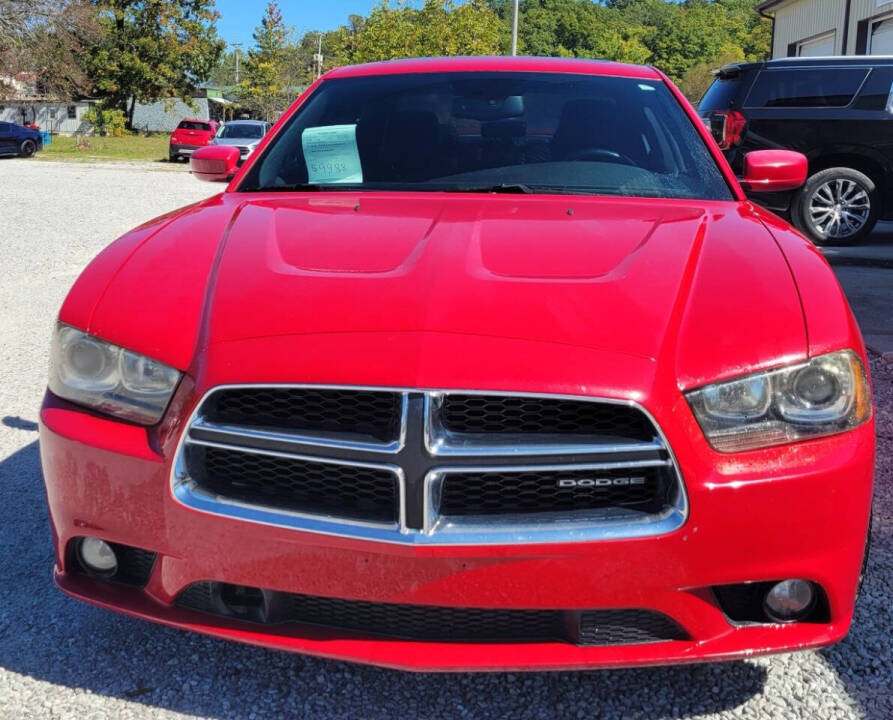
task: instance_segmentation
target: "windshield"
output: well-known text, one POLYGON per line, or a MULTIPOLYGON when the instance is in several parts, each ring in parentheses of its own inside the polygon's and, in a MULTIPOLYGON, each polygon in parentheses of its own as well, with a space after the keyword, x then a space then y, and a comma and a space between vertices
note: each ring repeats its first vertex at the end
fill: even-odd
POLYGON ((381 75, 328 80, 299 108, 248 172, 239 191, 306 189, 366 189, 429 191, 547 192, 706 199, 731 199, 730 191, 717 165, 683 109, 662 81, 555 73, 454 73, 381 75))
POLYGON ((236 138, 259 139, 263 137, 264 133, 262 125, 250 124, 235 124, 231 123, 224 126, 219 133, 217 137, 226 138, 236 138))

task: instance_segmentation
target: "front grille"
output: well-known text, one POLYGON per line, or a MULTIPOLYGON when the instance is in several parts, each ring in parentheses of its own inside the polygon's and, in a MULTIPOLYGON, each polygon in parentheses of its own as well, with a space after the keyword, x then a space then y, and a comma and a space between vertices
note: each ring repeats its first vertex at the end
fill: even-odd
POLYGON ((331 514, 353 519, 383 522, 396 522, 398 490, 395 474, 387 470, 349 465, 317 462, 294 458, 252 453, 214 447, 198 447, 190 451, 193 466, 201 465, 203 469, 202 485, 211 491, 232 499, 258 503, 273 507, 326 515, 331 514))
POLYGON ((555 611, 482 609, 374 603, 292 594, 290 621, 324 626, 383 636, 432 641, 508 641, 561 639, 564 635, 563 613, 555 611))
POLYGON ((683 640, 688 638, 687 633, 670 618, 660 613, 642 609, 616 609, 608 610, 585 611, 581 614, 579 640, 582 645, 613 645, 650 643, 671 640, 683 640))
POLYGON ((634 469, 557 471, 471 472, 445 474, 443 478, 440 511, 446 516, 487 515, 518 513, 565 512, 611 508, 631 508, 646 512, 657 512, 665 505, 666 474, 662 468, 650 468, 634 469))
POLYGON ((653 611, 634 609, 603 609, 578 612, 561 610, 497 609, 381 603, 277 592, 211 582, 202 582, 187 586, 175 600, 178 606, 209 613, 269 624, 291 623, 316 626, 363 635, 432 642, 565 642, 582 645, 607 645, 644 643, 687 638, 687 634, 671 619, 653 611))
POLYGON ((382 441, 396 440, 399 432, 401 409, 401 394, 393 392, 373 392, 349 390, 263 387, 226 389, 215 394, 203 409, 203 415, 210 422, 251 427, 263 427, 289 431, 317 433, 339 433, 366 436, 382 441))
POLYGON ((677 529, 684 521, 685 496, 676 467, 657 427, 642 409, 622 402, 562 397, 440 391, 265 386, 261 387, 224 387, 207 393, 188 427, 174 467, 173 488, 181 502, 209 512, 332 534, 402 543, 513 543, 520 537, 546 542, 660 534, 677 529))
POLYGON ((571 436, 614 437, 646 441, 654 437, 655 429, 639 409, 625 405, 528 396, 511 396, 464 394, 448 394, 443 397, 440 410, 441 421, 445 430, 455 433, 482 434, 542 434, 571 436))

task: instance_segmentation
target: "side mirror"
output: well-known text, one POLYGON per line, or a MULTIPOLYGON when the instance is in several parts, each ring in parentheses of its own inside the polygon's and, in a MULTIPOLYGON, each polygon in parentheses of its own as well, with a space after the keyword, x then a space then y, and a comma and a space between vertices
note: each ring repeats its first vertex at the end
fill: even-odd
POLYGON ((806 157, 801 153, 785 150, 760 150, 747 153, 744 158, 744 174, 739 180, 744 190, 749 193, 776 192, 797 189, 805 183, 807 177, 808 165, 806 157))
POLYGON ((200 180, 212 182, 228 182, 235 174, 240 156, 239 149, 233 146, 213 145, 198 149, 193 152, 190 159, 190 170, 200 180))

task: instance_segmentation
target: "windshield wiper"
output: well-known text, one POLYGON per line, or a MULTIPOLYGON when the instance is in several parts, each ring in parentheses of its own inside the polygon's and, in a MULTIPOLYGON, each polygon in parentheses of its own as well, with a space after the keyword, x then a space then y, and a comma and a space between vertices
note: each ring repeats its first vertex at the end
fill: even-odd
POLYGON ((448 189, 447 192, 481 193, 534 194, 536 190, 525 184, 521 183, 501 183, 497 184, 460 186, 455 186, 448 189))
POLYGON ((362 187, 357 184, 325 183, 292 183, 294 184, 272 185, 263 185, 240 190, 244 192, 289 192, 312 191, 347 190, 355 190, 362 187))
POLYGON ((522 183, 507 183, 472 185, 460 185, 443 187, 414 184, 403 186, 393 186, 378 187, 373 184, 365 185, 341 183, 293 183, 295 184, 271 185, 259 186, 242 190, 249 192, 285 192, 347 190, 382 190, 420 192, 487 193, 526 194, 534 194, 538 192, 554 192, 555 190, 547 188, 534 188, 522 183))

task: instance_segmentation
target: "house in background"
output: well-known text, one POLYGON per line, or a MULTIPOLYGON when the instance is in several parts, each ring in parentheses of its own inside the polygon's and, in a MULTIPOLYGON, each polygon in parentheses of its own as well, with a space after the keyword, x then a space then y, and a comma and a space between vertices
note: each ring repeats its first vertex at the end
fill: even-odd
POLYGON ((775 58, 805 56, 854 55, 893 55, 893 0, 765 0, 756 7, 759 13, 773 20, 771 57, 775 58))
POLYGON ((232 106, 231 102, 223 97, 222 89, 207 87, 195 90, 190 104, 176 98, 162 100, 152 103, 136 103, 133 116, 133 129, 143 132, 172 132, 184 117, 206 120, 224 121, 231 118, 227 113, 228 108, 232 106))
POLYGON ((0 120, 21 125, 33 123, 41 130, 56 134, 74 134, 89 126, 84 123, 82 117, 96 101, 85 99, 66 101, 50 101, 38 98, 23 98, 10 100, 0 100, 0 120))
POLYGON ((78 98, 66 100, 50 96, 40 92, 35 74, 24 72, 14 76, 0 75, 0 121, 9 122, 21 125, 28 124, 37 125, 40 130, 56 134, 72 134, 83 129, 83 116, 97 101, 87 98, 78 98))

